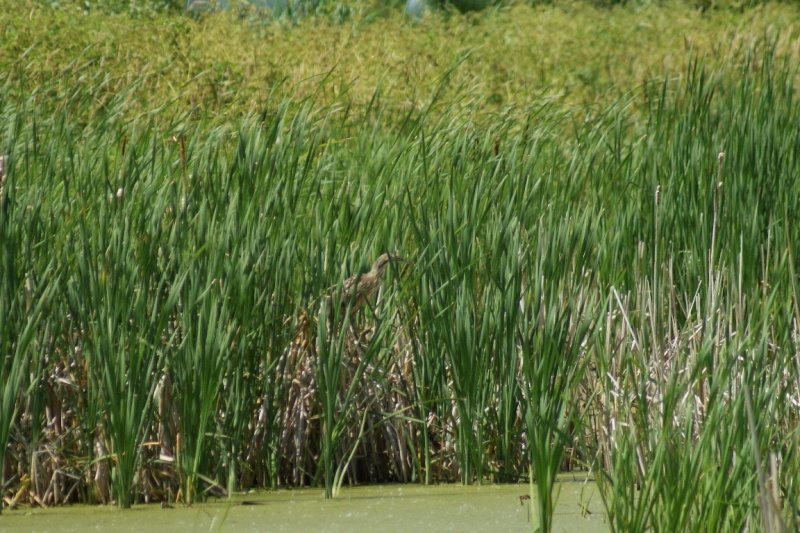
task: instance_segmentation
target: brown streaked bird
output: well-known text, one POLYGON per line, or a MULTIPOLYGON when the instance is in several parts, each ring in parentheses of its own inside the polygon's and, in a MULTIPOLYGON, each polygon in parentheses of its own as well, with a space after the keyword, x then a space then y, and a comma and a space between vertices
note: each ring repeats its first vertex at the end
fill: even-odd
POLYGON ((371 303, 377 292, 381 284, 383 275, 388 264, 393 261, 406 263, 406 261, 398 256, 386 253, 379 257, 374 263, 370 271, 366 273, 354 275, 343 282, 342 289, 341 311, 342 315, 350 305, 350 315, 353 316, 360 309, 369 302, 371 303))

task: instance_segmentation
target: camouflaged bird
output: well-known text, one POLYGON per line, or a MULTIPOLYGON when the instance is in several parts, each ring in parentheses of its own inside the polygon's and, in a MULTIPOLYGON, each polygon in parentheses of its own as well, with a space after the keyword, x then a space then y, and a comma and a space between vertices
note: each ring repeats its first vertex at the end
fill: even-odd
POLYGON ((341 311, 343 315, 349 307, 351 316, 367 304, 373 301, 381 284, 384 273, 387 266, 390 262, 406 262, 405 260, 393 254, 385 253, 376 260, 369 272, 355 275, 345 280, 342 287, 341 311))

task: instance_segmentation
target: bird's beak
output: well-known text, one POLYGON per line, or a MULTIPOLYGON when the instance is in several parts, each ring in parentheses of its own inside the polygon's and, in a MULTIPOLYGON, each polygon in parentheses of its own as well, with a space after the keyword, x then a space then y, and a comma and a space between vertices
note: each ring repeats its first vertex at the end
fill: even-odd
POLYGON ((409 261, 406 260, 400 256, 399 256, 397 252, 395 252, 389 254, 392 261, 403 263, 405 264, 409 264, 409 261))

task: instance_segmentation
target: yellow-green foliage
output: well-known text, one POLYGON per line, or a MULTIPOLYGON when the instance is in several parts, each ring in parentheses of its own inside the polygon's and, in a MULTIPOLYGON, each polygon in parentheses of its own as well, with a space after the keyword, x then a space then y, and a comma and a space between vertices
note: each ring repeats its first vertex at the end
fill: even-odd
POLYGON ((354 3, 344 17, 329 15, 308 16, 295 22, 260 19, 255 15, 207 14, 193 18, 179 12, 144 15, 111 15, 69 4, 57 10, 30 1, 21 7, 17 1, 1 0, 0 23, 3 33, 0 72, 23 79, 28 93, 38 93, 39 102, 57 107, 71 104, 81 92, 94 94, 88 113, 95 113, 122 91, 128 91, 123 112, 130 117, 156 109, 178 114, 188 111, 221 120, 262 110, 271 93, 316 99, 322 104, 337 100, 358 105, 371 100, 378 86, 383 105, 399 110, 424 105, 436 90, 447 101, 458 95, 488 109, 529 102, 543 96, 554 96, 568 103, 605 103, 668 70, 683 73, 692 53, 704 58, 707 65, 735 65, 750 43, 772 26, 782 31, 777 53, 798 57, 797 30, 786 26, 786 21, 797 20, 800 10, 792 4, 767 4, 751 10, 713 10, 702 12, 684 3, 601 9, 589 3, 560 3, 555 7, 517 3, 491 11, 464 15, 448 12, 428 13, 419 23, 368 0, 354 3), (318 87, 323 76, 330 77, 323 90, 318 87))

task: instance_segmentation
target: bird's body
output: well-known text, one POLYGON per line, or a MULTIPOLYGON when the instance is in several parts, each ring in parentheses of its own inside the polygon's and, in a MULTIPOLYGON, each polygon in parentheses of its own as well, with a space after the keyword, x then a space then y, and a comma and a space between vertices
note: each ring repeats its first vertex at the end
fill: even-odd
POLYGON ((371 303, 377 292, 380 286, 386 266, 392 261, 403 261, 402 259, 391 254, 385 253, 376 260, 369 272, 355 275, 345 280, 342 286, 342 292, 341 307, 342 317, 348 308, 351 316, 368 303, 371 303))

